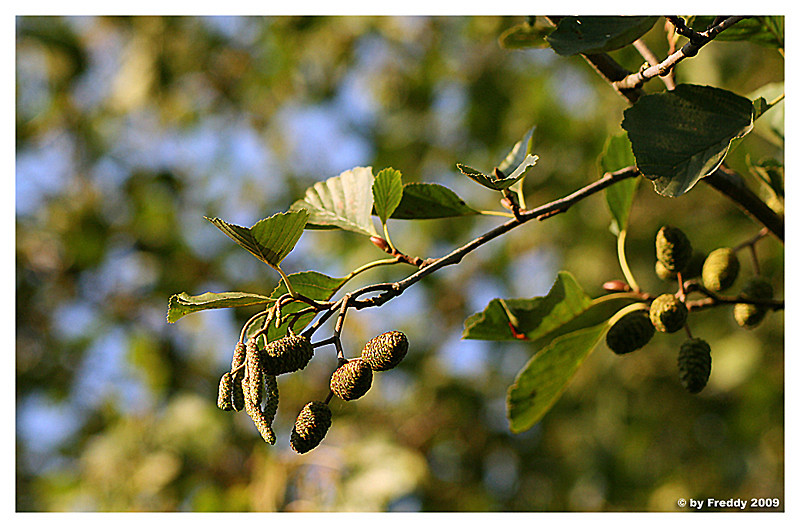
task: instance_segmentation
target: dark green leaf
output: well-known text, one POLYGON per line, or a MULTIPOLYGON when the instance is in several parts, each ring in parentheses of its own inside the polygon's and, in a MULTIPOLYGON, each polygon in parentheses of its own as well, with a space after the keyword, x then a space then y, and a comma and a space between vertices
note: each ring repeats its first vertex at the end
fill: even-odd
POLYGON ((470 207, 450 189, 441 185, 433 183, 409 183, 404 185, 402 197, 400 203, 393 213, 391 218, 400 219, 430 219, 480 214, 470 207))
POLYGON ((380 171, 375 178, 372 188, 374 203, 374 211, 384 224, 393 213, 401 201, 403 194, 402 176, 400 172, 391 168, 387 168, 380 171))
MULTIPOLYGON (((288 277, 293 287, 297 293, 318 301, 328 301, 345 283, 347 278, 334 278, 315 271, 304 271, 290 274, 288 277)), ((270 341, 286 335, 290 321, 286 321, 276 329, 274 320, 268 333, 268 337, 270 341)), ((291 329, 297 333, 310 323, 315 316, 314 312, 298 316, 291 329)), ((282 307, 281 315, 293 314, 309 306, 305 303, 298 301, 292 301, 282 307)), ((282 278, 271 294, 272 298, 276 299, 289 292, 282 278)), ((258 330, 263 321, 263 317, 256 320, 249 330, 248 336, 258 330)))
MULTIPOLYGON (((784 16, 757 16, 742 20, 717 35, 714 41, 748 41, 768 47, 784 48, 784 16)), ((705 31, 713 21, 714 16, 700 16, 693 19, 690 26, 697 31, 705 31)))
POLYGON ((599 324, 563 335, 550 343, 547 347, 529 361, 518 374, 514 383, 508 388, 507 409, 511 432, 518 433, 524 431, 535 425, 554 404, 563 392, 577 370, 608 329, 608 324, 599 324))
POLYGON ((537 26, 524 23, 513 26, 506 30, 500 35, 499 40, 500 45, 505 49, 543 48, 549 46, 545 38, 555 29, 552 27, 537 26))
POLYGON ((199 311, 209 309, 242 307, 259 304, 266 304, 274 301, 275 299, 258 294, 239 292, 233 292, 215 293, 209 292, 194 296, 183 292, 183 293, 172 295, 169 301, 169 305, 167 315, 167 321, 172 324, 185 315, 199 311))
MULTIPOLYGON (((612 215, 617 233, 626 229, 634 195, 639 183, 640 178, 628 178, 609 187, 605 191, 606 200, 612 215)), ((613 172, 636 164, 630 142, 625 134, 609 138, 599 162, 601 173, 613 172)))
POLYGON ((528 168, 536 164, 539 156, 533 155, 527 155, 523 161, 511 175, 499 177, 494 175, 490 176, 468 166, 461 164, 456 164, 461 172, 480 184, 488 188, 499 191, 510 187, 524 176, 528 168))
POLYGON ((249 251, 260 260, 273 267, 277 267, 282 260, 293 249, 300 237, 308 219, 308 213, 304 211, 294 211, 285 213, 279 213, 258 222, 250 228, 243 227, 228 223, 217 218, 206 218, 241 246, 249 251))
POLYGON ((732 140, 744 136, 753 129, 753 105, 750 100, 728 91, 713 87, 682 84, 671 91, 643 96, 631 107, 625 110, 622 126, 628 133, 639 170, 653 181, 657 192, 663 195, 673 197, 681 195, 693 187, 699 179, 713 171, 721 164, 728 151, 732 140))
POLYGON ((306 228, 313 229, 338 228, 370 236, 377 236, 371 217, 373 202, 372 186, 374 179, 371 167, 357 167, 342 173, 323 182, 318 182, 306 191, 305 197, 292 205, 291 210, 307 210, 310 215, 306 228))
POLYGON ((558 55, 595 54, 622 48, 633 42, 649 31, 659 17, 653 16, 568 16, 560 20, 555 30, 546 39, 558 55))

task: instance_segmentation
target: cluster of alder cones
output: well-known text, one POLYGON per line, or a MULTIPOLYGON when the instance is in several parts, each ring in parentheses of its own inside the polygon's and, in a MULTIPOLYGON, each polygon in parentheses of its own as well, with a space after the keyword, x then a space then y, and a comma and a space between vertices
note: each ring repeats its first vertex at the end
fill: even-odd
MULTIPOLYGON (((238 411, 245 410, 266 442, 274 446, 276 439, 272 426, 277 410, 279 398, 277 376, 304 369, 314 355, 314 347, 306 336, 293 334, 290 330, 288 335, 269 343, 263 348, 259 347, 257 339, 252 337, 245 343, 241 341, 235 345, 230 371, 223 374, 219 384, 217 407, 225 411, 238 411)), ((298 453, 303 454, 315 448, 321 443, 332 423, 332 414, 328 403, 333 395, 347 401, 362 397, 372 385, 373 371, 385 371, 393 368, 401 362, 408 350, 408 340, 401 331, 389 331, 375 337, 365 344, 360 357, 351 360, 341 359, 338 367, 331 376, 329 397, 324 401, 311 401, 304 406, 297 417, 290 439, 290 445, 298 453)))
MULTIPOLYGON (((681 230, 670 226, 664 226, 657 233, 655 242, 656 254, 655 272, 663 280, 687 280, 700 276, 704 287, 711 292, 720 292, 731 287, 739 276, 740 264, 735 250, 725 247, 716 249, 706 256, 700 252, 694 251, 689 240, 681 230)), ((684 290, 680 285, 677 293, 665 293, 653 299, 648 309, 638 309, 624 314, 612 325, 606 336, 606 344, 616 354, 626 354, 642 348, 649 342, 656 332, 673 333, 686 327, 689 312, 686 306, 684 290)), ((691 393, 699 393, 706 385, 711 373, 711 347, 702 339, 693 337, 689 337, 681 346, 678 356, 678 367, 681 383, 691 393)), ((761 303, 736 303, 733 312, 735 321, 743 328, 752 329, 762 322, 770 309, 761 303)), ((740 292, 740 298, 755 301, 771 300, 773 296, 772 286, 763 276, 755 275, 747 280, 740 292)))

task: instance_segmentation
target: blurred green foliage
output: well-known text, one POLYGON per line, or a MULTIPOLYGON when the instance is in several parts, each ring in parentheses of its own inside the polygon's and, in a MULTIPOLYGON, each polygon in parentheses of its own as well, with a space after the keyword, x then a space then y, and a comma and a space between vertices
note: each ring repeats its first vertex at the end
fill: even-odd
MULTIPOLYGON (((16 21, 16 507, 17 511, 670 511, 680 497, 779 497, 784 495, 783 312, 774 312, 752 333, 737 328, 727 307, 693 315, 692 332, 711 343, 714 364, 709 385, 699 396, 688 395, 679 384, 675 359, 681 336, 659 336, 641 353, 618 359, 601 344, 545 419, 525 434, 511 434, 505 416, 506 389, 533 351, 522 343, 459 341, 464 319, 494 298, 543 296, 561 268, 571 271, 590 296, 600 295, 603 281, 621 277, 607 207, 599 194, 546 222, 526 224, 422 282, 381 308, 349 313, 342 340, 353 356, 370 337, 395 327, 407 333, 412 349, 399 368, 377 376, 372 391, 356 402, 333 401, 334 425, 320 448, 300 457, 287 448, 291 424, 305 401, 323 398, 336 358, 330 347, 322 348, 304 373, 280 377, 281 403, 276 424, 278 445, 266 446, 247 417, 216 410, 216 388, 250 308, 203 312, 167 326, 164 316, 169 295, 183 291, 272 291, 279 277, 218 232, 203 215, 247 226, 287 207, 310 185, 358 165, 400 169, 405 180, 444 183, 477 209, 497 209, 496 197, 456 171, 455 162, 492 168, 528 128, 536 124, 537 165, 524 185, 529 207, 564 195, 598 178, 597 160, 609 135, 618 135, 625 102, 580 59, 559 57, 549 49, 504 50, 497 38, 525 17, 284 17, 270 18, 128 17, 19 17, 16 21)), ((705 252, 752 237, 760 227, 714 190, 702 185, 676 200, 660 197, 643 181, 632 210, 627 244, 632 271, 646 291, 668 291, 654 274, 653 236, 665 222, 678 226, 705 252)), ((680 81, 714 85, 743 95, 783 78, 783 58, 776 50, 741 42, 712 43, 677 69, 680 81)), ((311 269, 339 277, 382 254, 352 232, 307 231, 282 266, 288 273, 311 269)), ((462 217, 414 222, 389 220, 393 242, 409 254, 435 258, 497 224, 497 218, 462 217)), ((748 160, 783 159, 783 149, 753 133, 728 157, 729 164, 746 176, 748 160)), ((783 246, 771 238, 758 243, 762 272, 774 279, 777 297, 783 298, 783 246)), ((668 49, 661 18, 644 40, 662 58, 668 49)), ((410 268, 371 269, 362 284, 403 278, 410 268)), ((633 72, 643 61, 628 48, 612 55, 633 72)), ((663 90, 655 79, 645 89, 663 90)))

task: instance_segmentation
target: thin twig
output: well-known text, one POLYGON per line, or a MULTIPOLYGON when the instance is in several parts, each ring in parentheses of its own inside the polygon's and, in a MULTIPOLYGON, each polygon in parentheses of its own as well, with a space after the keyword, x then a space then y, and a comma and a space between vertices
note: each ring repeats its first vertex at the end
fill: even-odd
MULTIPOLYGON (((657 76, 663 76, 670 72, 677 64, 688 57, 692 57, 696 55, 699 49, 715 38, 721 32, 748 17, 736 16, 725 18, 722 22, 703 32, 696 32, 691 30, 689 42, 668 57, 663 61, 641 71, 627 75, 624 79, 613 82, 618 91, 627 90, 641 87, 647 81, 657 76)), ((680 17, 667 17, 671 19, 680 17)))
MULTIPOLYGON (((638 39, 632 44, 642 57, 647 61, 648 67, 660 62, 653 52, 649 48, 642 39, 638 39)), ((671 90, 675 89, 675 82, 672 75, 673 70, 671 69, 667 74, 659 76, 667 89, 667 90, 671 90)))

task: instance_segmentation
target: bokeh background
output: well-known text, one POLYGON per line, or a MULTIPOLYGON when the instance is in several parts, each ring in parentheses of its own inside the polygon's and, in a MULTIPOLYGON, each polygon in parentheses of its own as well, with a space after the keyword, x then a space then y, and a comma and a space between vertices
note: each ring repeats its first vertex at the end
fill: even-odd
MULTIPOLYGON (((305 372, 281 377, 276 446, 266 446, 245 414, 218 411, 215 392, 241 327, 255 309, 206 311, 166 324, 168 296, 182 291, 272 291, 279 277, 202 218, 215 216, 244 226, 288 207, 310 185, 356 166, 395 167, 407 181, 439 182, 479 209, 499 209, 495 196, 456 172, 456 161, 489 171, 530 126, 536 125, 537 168, 524 187, 530 206, 560 197, 599 177, 596 162, 607 136, 618 134, 625 104, 581 59, 560 57, 548 49, 504 50, 497 37, 525 17, 20 17, 16 19, 16 510, 21 511, 673 511, 678 497, 775 497, 784 500, 784 313, 775 311, 759 329, 747 332, 733 324, 729 307, 692 316, 692 332, 711 343, 714 363, 710 384, 699 396, 688 395, 677 380, 676 357, 682 336, 661 335, 635 355, 619 359, 601 343, 546 418, 523 435, 509 433, 505 413, 506 388, 534 351, 524 344, 462 341, 463 320, 495 298, 545 295, 560 268, 571 271, 591 296, 600 295, 603 281, 621 277, 607 208, 600 194, 543 223, 527 224, 428 278, 381 308, 349 313, 342 338, 351 357, 376 333, 401 328, 412 342, 409 355, 399 368, 376 376, 372 391, 356 402, 333 401, 334 425, 320 448, 300 457, 287 446, 292 422, 305 401, 324 398, 335 357, 332 347, 321 348, 305 372)), ((758 225, 705 184, 678 199, 660 198, 645 181, 640 187, 630 220, 629 259, 640 284, 652 292, 672 289, 654 276, 653 235, 665 222, 681 227, 701 250, 737 244, 757 233, 758 225)), ((712 84, 743 95, 783 78, 783 59, 775 50, 745 43, 718 42, 679 66, 679 81, 712 84)), ((288 273, 310 269, 338 277, 383 254, 358 234, 308 230, 283 264, 288 273)), ((501 221, 495 217, 390 222, 393 242, 410 255, 438 257, 501 221)), ((747 159, 783 158, 782 146, 753 133, 729 157, 730 166, 747 175, 747 159)), ((762 268, 783 298, 783 246, 771 238, 758 245, 762 268)), ((372 269, 351 286, 401 278, 412 272, 407 266, 372 269)), ((646 38, 653 50, 664 57, 663 19, 646 38)), ((632 71, 643 59, 626 49, 613 55, 632 71)), ((655 79, 646 90, 664 89, 655 79)))

